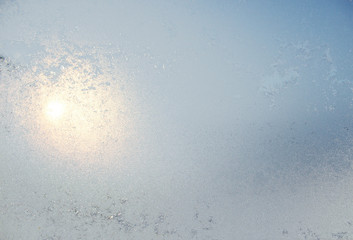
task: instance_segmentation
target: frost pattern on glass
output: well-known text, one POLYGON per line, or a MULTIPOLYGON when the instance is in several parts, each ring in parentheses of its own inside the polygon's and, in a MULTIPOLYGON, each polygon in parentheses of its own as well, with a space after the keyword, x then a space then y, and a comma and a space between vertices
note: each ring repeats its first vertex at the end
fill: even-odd
POLYGON ((83 1, 4 0, 0 4, 0 239, 225 239, 353 239, 352 191, 353 173, 352 168, 353 60, 352 1, 281 1, 281 5, 274 1, 169 1, 162 0, 83 1))

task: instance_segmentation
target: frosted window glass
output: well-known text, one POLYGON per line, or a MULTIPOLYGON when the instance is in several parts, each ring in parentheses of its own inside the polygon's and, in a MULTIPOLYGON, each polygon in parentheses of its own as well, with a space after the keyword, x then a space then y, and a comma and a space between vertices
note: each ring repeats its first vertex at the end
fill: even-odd
POLYGON ((78 0, 0 0, 0 240, 41 239, 183 239, 222 240, 247 239, 251 240, 302 239, 353 239, 353 173, 352 168, 353 144, 353 1, 312 0, 282 1, 241 0, 229 1, 151 0, 88 1, 78 0))

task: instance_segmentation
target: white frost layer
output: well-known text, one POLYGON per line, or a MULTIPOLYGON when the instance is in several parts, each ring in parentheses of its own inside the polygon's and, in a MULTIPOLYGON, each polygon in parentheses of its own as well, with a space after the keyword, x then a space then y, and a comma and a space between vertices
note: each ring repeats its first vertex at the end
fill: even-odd
POLYGON ((347 1, 322 1, 318 3, 306 1, 231 1, 206 2, 190 1, 29 1, 0 1, 0 56, 0 104, 0 239, 275 239, 349 239, 353 237, 351 208, 352 190, 351 152, 352 122, 352 31, 351 3, 347 1), (53 102, 64 107, 60 111, 60 117, 48 117, 47 107, 53 102))

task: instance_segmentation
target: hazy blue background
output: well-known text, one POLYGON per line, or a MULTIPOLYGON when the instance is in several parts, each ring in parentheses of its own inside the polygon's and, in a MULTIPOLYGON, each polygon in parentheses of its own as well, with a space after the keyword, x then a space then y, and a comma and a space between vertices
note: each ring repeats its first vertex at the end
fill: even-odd
MULTIPOLYGON (((138 1, 68 1, 21 0, 17 1, 0 1, 0 55, 5 57, 0 64, 0 239, 227 239, 353 239, 353 173, 352 169, 353 59, 353 5, 351 1, 333 0, 263 1, 259 0, 219 1, 138 1), (116 105, 124 121, 123 128, 103 120, 99 122, 105 137, 97 141, 95 154, 82 153, 64 154, 58 149, 47 147, 47 136, 36 119, 42 86, 52 89, 60 85, 60 90, 89 87, 98 94, 111 93, 111 100, 123 99, 124 107, 116 105), (77 71, 88 65, 92 67, 85 71, 92 85, 85 86, 85 77, 62 86, 59 79, 69 67, 77 71)), ((98 112, 106 107, 103 100, 99 106, 94 106, 98 112)))

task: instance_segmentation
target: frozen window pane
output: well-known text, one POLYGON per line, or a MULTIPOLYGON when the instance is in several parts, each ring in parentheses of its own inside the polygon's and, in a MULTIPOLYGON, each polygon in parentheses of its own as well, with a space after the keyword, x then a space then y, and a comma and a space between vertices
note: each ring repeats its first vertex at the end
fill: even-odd
POLYGON ((0 0, 0 239, 226 239, 353 239, 351 206, 353 174, 352 168, 353 60, 352 1, 276 1, 245 0, 231 1, 176 1, 168 0, 138 1, 0 0))

